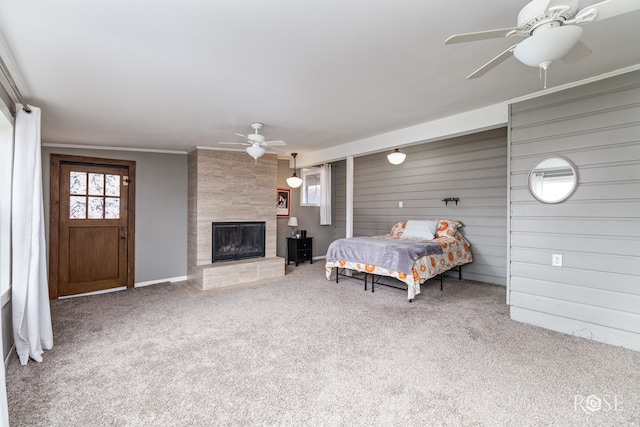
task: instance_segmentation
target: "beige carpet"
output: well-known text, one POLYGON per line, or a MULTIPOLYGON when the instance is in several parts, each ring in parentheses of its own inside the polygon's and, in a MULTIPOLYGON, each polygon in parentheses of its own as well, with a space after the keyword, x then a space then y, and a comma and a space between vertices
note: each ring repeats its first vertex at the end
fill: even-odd
POLYGON ((408 303, 404 291, 380 287, 374 293, 362 291, 362 283, 345 279, 339 284, 325 280, 322 262, 287 268, 286 278, 220 291, 196 292, 184 284, 164 284, 114 293, 52 302, 56 346, 45 354, 43 363, 20 366, 15 356, 6 372, 11 426, 59 426, 294 425, 464 426, 529 425, 640 425, 640 353, 510 321, 503 287, 447 278, 442 293, 437 281, 430 281, 413 303, 408 303))

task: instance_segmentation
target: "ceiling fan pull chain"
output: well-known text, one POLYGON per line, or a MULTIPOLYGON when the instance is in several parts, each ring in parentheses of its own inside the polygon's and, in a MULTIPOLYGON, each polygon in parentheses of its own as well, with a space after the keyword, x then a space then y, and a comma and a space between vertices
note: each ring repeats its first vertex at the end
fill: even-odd
POLYGON ((542 67, 539 67, 539 79, 542 80, 543 80, 543 88, 546 89, 547 87, 547 69, 542 67))
POLYGON ((545 67, 539 67, 539 77, 542 81, 543 79, 543 88, 546 89, 547 87, 547 68, 545 67))
POLYGON ((550 65, 551 65, 551 61, 545 61, 539 64, 540 79, 544 79, 543 84, 545 90, 547 87, 547 71, 550 65))

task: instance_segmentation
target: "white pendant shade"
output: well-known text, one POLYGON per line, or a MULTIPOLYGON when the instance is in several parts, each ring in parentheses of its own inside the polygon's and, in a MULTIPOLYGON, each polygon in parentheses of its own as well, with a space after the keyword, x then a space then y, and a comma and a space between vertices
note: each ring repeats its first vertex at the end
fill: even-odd
POLYGON ((294 173, 294 174, 286 179, 288 186, 292 188, 297 188, 301 186, 303 181, 302 180, 302 179, 297 176, 295 172, 294 173))
POLYGON ((253 145, 246 147, 246 152, 252 157, 257 160, 260 157, 265 154, 266 150, 262 147, 258 145, 253 145))
POLYGON ((542 32, 538 32, 519 43, 514 50, 513 54, 518 60, 528 66, 546 68, 553 61, 557 61, 566 55, 577 43, 582 35, 583 31, 582 27, 575 25, 567 25, 549 29, 542 32))
POLYGON ((401 152, 397 149, 396 148, 393 152, 387 155, 387 158, 390 163, 396 165, 403 163, 407 155, 401 152))

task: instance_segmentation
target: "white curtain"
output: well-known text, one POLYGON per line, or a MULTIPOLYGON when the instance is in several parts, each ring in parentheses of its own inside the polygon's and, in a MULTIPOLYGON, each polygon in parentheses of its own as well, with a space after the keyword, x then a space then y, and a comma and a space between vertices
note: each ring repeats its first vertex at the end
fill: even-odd
POLYGON ((332 223, 331 191, 331 164, 325 164, 321 166, 320 181, 320 187, 321 191, 320 198, 320 225, 331 225, 332 223))
POLYGON ((14 340, 20 363, 26 365, 30 357, 38 362, 42 361, 43 350, 53 348, 53 337, 48 292, 42 183, 41 146, 40 129, 40 108, 31 107, 31 113, 25 112, 19 103, 16 107, 15 136, 12 195, 12 301, 14 340))

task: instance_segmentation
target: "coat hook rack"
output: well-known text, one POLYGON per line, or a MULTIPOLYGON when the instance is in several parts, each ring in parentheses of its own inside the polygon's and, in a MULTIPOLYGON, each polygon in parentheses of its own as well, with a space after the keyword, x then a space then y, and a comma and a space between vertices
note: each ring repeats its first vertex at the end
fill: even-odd
POLYGON ((457 197, 448 197, 450 198, 445 198, 441 200, 444 201, 446 206, 448 206, 448 202, 455 202, 456 206, 458 205, 459 198, 457 197))

